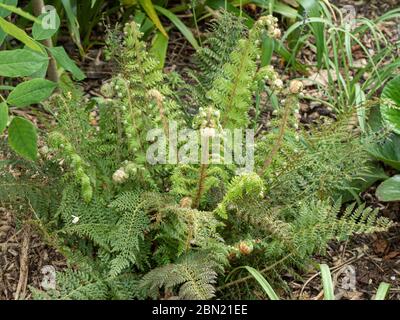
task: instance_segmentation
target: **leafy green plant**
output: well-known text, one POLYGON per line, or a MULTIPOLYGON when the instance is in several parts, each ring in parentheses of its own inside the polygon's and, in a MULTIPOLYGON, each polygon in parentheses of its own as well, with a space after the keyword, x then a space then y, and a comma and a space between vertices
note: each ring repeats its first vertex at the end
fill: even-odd
MULTIPOLYGON (((381 98, 380 110, 374 111, 380 115, 381 122, 378 121, 378 128, 387 126, 392 133, 381 142, 372 146, 369 150, 370 153, 375 159, 380 161, 396 170, 400 170, 400 152, 399 145, 400 141, 399 130, 399 119, 400 111, 398 110, 400 103, 400 98, 398 94, 398 88, 400 84, 400 77, 398 76, 387 83, 382 93, 381 98)), ((396 201, 400 200, 400 189, 399 176, 397 174, 391 177, 387 177, 378 187, 376 191, 376 195, 380 201, 396 201)))
MULTIPOLYGON (((361 204, 343 205, 337 192, 350 189, 352 182, 360 177, 360 170, 368 166, 369 157, 364 150, 376 137, 348 129, 348 117, 339 118, 335 123, 310 131, 300 128, 298 121, 298 97, 302 90, 302 83, 296 79, 286 84, 272 67, 261 63, 263 37, 280 38, 276 17, 262 16, 247 30, 242 26, 228 37, 222 38, 219 31, 233 28, 229 16, 216 23, 227 24, 215 27, 209 50, 199 50, 196 56, 200 66, 219 65, 219 72, 214 68, 195 68, 190 72, 197 81, 191 90, 199 96, 205 91, 203 99, 192 106, 193 113, 183 107, 180 91, 171 83, 178 76, 164 73, 142 39, 141 27, 135 21, 124 25, 123 38, 119 29, 109 34, 109 56, 115 60, 117 67, 112 78, 102 85, 100 97, 85 102, 82 91, 64 75, 59 90, 44 106, 56 119, 40 150, 41 160, 37 165, 42 168, 43 179, 55 184, 57 204, 44 220, 39 213, 38 223, 49 242, 66 256, 70 268, 59 273, 57 288, 47 292, 31 288, 35 298, 73 299, 164 298, 205 299, 232 294, 218 287, 227 272, 238 266, 251 265, 255 268, 272 265, 270 275, 279 282, 284 272, 295 273, 307 267, 313 254, 322 253, 331 239, 343 240, 354 234, 385 230, 392 225, 389 220, 378 216, 378 211, 361 204), (171 121, 187 128, 199 129, 224 142, 223 128, 244 129, 252 126, 251 109, 256 107, 256 93, 275 91, 283 103, 273 115, 270 130, 261 133, 254 142, 254 172, 246 172, 243 162, 229 164, 210 162, 181 163, 176 160, 169 164, 147 162, 146 153, 157 142, 146 134, 153 128, 165 134, 171 130, 171 121), (48 165, 59 169, 55 172, 47 170, 48 165)), ((200 155, 209 161, 215 153, 207 142, 200 155)), ((0 188, 7 188, 8 180, 0 188)))
POLYGON ((400 97, 399 93, 400 81, 400 76, 398 76, 388 82, 383 91, 381 96, 382 102, 380 108, 383 120, 384 121, 391 126, 391 128, 396 134, 400 134, 400 97))
POLYGON ((47 47, 38 41, 48 39, 58 30, 59 22, 51 29, 47 29, 43 28, 42 17, 35 17, 17 7, 8 4, 0 3, 0 8, 6 12, 3 16, 7 16, 13 12, 33 22, 32 38, 22 29, 0 17, 0 27, 3 32, 17 39, 25 45, 23 49, 5 50, 0 52, 1 65, 0 66, 0 76, 11 78, 16 78, 25 77, 29 78, 15 86, 6 86, 0 89, 8 94, 7 98, 4 93, 0 96, 2 100, 0 115, 0 135, 8 126, 8 138, 10 146, 19 154, 28 159, 35 160, 37 157, 37 134, 35 126, 29 121, 19 116, 14 117, 9 115, 14 108, 25 108, 31 105, 37 104, 48 98, 57 86, 57 83, 44 79, 49 66, 49 60, 52 56, 61 67, 71 72, 77 80, 82 80, 85 76, 68 56, 63 47, 47 47))

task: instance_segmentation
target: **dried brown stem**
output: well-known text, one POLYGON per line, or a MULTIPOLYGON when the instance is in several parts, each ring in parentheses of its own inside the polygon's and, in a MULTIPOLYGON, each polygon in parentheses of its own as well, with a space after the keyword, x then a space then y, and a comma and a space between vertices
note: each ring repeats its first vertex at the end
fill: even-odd
POLYGON ((19 279, 16 291, 14 296, 15 300, 19 300, 20 298, 25 296, 28 278, 29 266, 29 255, 30 235, 31 237, 30 230, 30 226, 26 225, 24 228, 23 237, 20 254, 20 270, 19 279))

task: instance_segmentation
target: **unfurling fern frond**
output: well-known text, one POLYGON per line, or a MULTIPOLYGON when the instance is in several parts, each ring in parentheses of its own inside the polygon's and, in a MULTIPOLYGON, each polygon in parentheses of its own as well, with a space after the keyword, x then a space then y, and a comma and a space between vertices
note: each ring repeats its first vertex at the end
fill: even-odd
POLYGON ((214 80, 217 78, 221 71, 222 66, 229 61, 229 57, 238 40, 245 36, 246 28, 241 19, 226 11, 222 11, 218 19, 212 22, 210 30, 211 35, 204 43, 202 47, 195 53, 195 62, 200 71, 198 79, 200 89, 201 87, 203 95, 198 95, 204 97, 206 92, 211 89, 214 80))
POLYGON ((221 124, 227 128, 245 128, 248 124, 248 112, 251 105, 251 99, 258 81, 254 81, 257 71, 257 59, 260 53, 261 36, 268 28, 268 33, 274 33, 275 30, 280 30, 275 28, 276 20, 271 16, 266 16, 260 18, 251 29, 247 38, 239 40, 237 45, 231 54, 228 62, 224 64, 220 73, 215 79, 211 90, 207 94, 215 107, 220 110, 222 115, 221 124))
POLYGON ((146 152, 149 145, 146 134, 151 130, 159 128, 163 130, 164 134, 168 134, 169 126, 170 121, 182 122, 182 112, 175 100, 163 73, 158 66, 158 61, 147 51, 145 42, 141 40, 142 34, 139 30, 139 26, 134 22, 127 23, 124 29, 125 39, 122 44, 119 45, 115 55, 120 71, 120 73, 103 86, 103 91, 107 93, 107 98, 111 100, 114 107, 120 111, 124 137, 127 141, 128 148, 131 156, 130 161, 134 162, 138 168, 147 167, 146 152))
POLYGON ((245 173, 245 174, 235 177, 230 183, 227 191, 223 199, 219 204, 216 210, 215 210, 217 214, 224 218, 228 218, 227 209, 227 205, 236 205, 240 201, 252 201, 253 198, 259 200, 264 196, 263 192, 264 188, 264 184, 261 178, 257 174, 253 173, 245 173))
POLYGON ((172 193, 181 197, 190 197, 192 200, 192 208, 198 209, 200 207, 205 208, 207 203, 203 205, 206 200, 207 193, 214 189, 220 188, 229 178, 229 172, 225 166, 221 165, 221 156, 223 148, 224 135, 221 129, 220 120, 220 113, 211 106, 205 110, 201 109, 194 121, 194 125, 200 129, 201 152, 200 156, 195 161, 200 161, 200 165, 181 164, 176 167, 171 178, 172 184, 172 193), (219 147, 215 153, 214 149, 215 144, 219 147))

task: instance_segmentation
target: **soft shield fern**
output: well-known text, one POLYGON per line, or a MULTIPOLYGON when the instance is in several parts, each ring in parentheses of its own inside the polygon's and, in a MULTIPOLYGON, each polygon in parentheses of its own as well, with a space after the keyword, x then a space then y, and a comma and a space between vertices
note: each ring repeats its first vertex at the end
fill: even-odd
POLYGON ((273 36, 278 36, 276 22, 276 18, 269 16, 260 18, 249 32, 248 37, 244 39, 239 39, 237 45, 230 55, 229 60, 222 67, 221 74, 214 79, 212 89, 206 94, 215 106, 223 114, 221 124, 227 128, 245 128, 248 124, 248 113, 252 95, 256 88, 257 83, 254 79, 257 72, 257 60, 260 54, 260 45, 263 32, 267 32, 273 36))
MULTIPOLYGON (((57 275, 59 280, 55 289, 45 290, 31 289, 36 298, 73 299, 135 299, 156 298, 209 299, 216 297, 232 297, 230 291, 216 290, 233 268, 247 264, 260 269, 272 265, 268 279, 279 280, 284 272, 295 274, 307 266, 314 254, 323 252, 329 241, 346 239, 353 234, 385 230, 391 223, 379 216, 377 211, 365 206, 346 205, 341 202, 341 193, 350 191, 352 181, 360 178, 360 170, 367 169, 369 160, 365 148, 375 138, 348 129, 348 116, 339 117, 334 123, 307 129, 302 128, 298 120, 299 96, 302 91, 302 83, 296 80, 286 84, 272 66, 260 66, 260 41, 264 35, 277 39, 280 34, 276 18, 269 16, 260 18, 249 31, 242 25, 240 20, 223 13, 223 17, 216 24, 205 48, 196 53, 197 69, 189 71, 198 81, 192 90, 203 97, 186 108, 179 103, 194 97, 183 97, 174 83, 176 75, 163 73, 141 38, 139 26, 132 22, 111 33, 109 38, 110 54, 117 66, 113 77, 101 86, 101 96, 90 100, 67 79, 63 79, 61 90, 46 106, 56 120, 45 140, 47 144, 41 149, 40 173, 54 190, 46 206, 31 206, 40 211, 37 216, 46 237, 67 259, 68 267, 57 275), (224 162, 229 155, 221 151, 227 140, 226 129, 245 129, 249 127, 255 92, 260 90, 267 92, 273 90, 282 104, 271 115, 267 130, 258 132, 251 147, 255 147, 254 170, 243 170, 242 164, 224 162), (172 129, 172 123, 202 132, 196 141, 206 138, 195 160, 191 162, 174 150, 169 164, 148 161, 147 152, 156 140, 146 135, 153 129, 167 137, 172 129), (216 141, 221 150, 215 151, 210 141, 216 141), (233 33, 225 39, 222 33, 230 29, 233 33), (195 115, 188 112, 188 107, 197 111, 195 115)), ((7 195, 7 183, 21 184, 32 178, 32 170, 20 179, 1 173, 0 194, 2 203, 13 202, 11 194, 7 195)), ((24 191, 24 201, 34 199, 41 183, 24 191)), ((170 141, 164 141, 167 148, 172 145, 170 141)))

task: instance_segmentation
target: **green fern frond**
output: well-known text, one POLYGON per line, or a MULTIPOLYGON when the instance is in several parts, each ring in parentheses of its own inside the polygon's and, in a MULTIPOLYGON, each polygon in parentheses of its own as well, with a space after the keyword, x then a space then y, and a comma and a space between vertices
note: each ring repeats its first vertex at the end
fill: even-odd
POLYGON ((145 233, 149 230, 150 224, 150 220, 145 209, 146 205, 146 199, 142 199, 139 193, 133 192, 126 192, 121 194, 118 198, 111 203, 111 207, 122 213, 121 217, 118 221, 111 235, 113 239, 112 244, 112 252, 117 253, 117 257, 111 261, 112 268, 111 266, 110 274, 113 276, 120 274, 122 270, 132 264, 136 264, 141 261, 137 258, 140 254, 141 244, 143 242, 145 233))
POLYGON ((191 254, 181 258, 179 262, 174 264, 170 264, 153 270, 144 276, 141 282, 141 287, 146 290, 153 299, 159 297, 159 289, 163 287, 167 290, 172 290, 178 287, 178 294, 181 299, 211 299, 215 294, 215 289, 213 285, 216 282, 217 274, 214 270, 216 263, 207 256, 200 254, 191 254))

